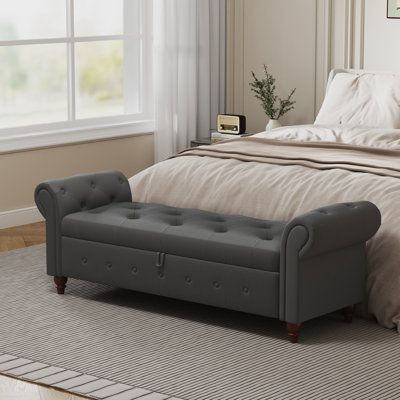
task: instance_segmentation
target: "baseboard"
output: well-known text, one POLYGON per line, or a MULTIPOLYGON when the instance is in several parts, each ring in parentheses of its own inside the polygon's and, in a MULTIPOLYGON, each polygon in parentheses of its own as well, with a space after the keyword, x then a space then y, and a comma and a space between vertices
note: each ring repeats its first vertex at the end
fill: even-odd
POLYGON ((0 212, 0 229, 23 225, 38 222, 44 220, 36 206, 32 206, 34 207, 30 207, 0 212))

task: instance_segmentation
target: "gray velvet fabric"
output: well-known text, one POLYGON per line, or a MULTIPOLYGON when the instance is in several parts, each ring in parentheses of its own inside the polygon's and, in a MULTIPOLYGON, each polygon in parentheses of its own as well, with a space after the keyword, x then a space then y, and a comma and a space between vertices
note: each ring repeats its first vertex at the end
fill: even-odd
POLYGON ((381 218, 380 213, 376 206, 368 202, 359 202, 331 205, 299 216, 288 222, 259 220, 243 216, 223 215, 192 209, 181 209, 156 204, 132 203, 128 182, 120 172, 110 171, 91 175, 87 174, 43 183, 36 188, 35 199, 47 222, 47 271, 49 275, 67 276, 116 285, 126 288, 273 317, 293 323, 298 323, 363 300, 366 268, 365 243, 379 229, 381 218))
POLYGON ((61 232, 63 236, 170 254, 202 260, 252 268, 275 272, 279 272, 279 263, 281 236, 285 226, 283 222, 259 220, 242 216, 222 215, 194 209, 181 209, 155 204, 131 203, 113 203, 113 204, 65 216, 62 222, 61 232))
POLYGON ((308 237, 306 242, 301 250, 299 254, 300 258, 312 257, 320 254, 367 241, 376 233, 381 224, 381 216, 379 210, 374 204, 366 201, 360 201, 358 202, 344 203, 336 204, 316 209, 300 216, 295 217, 285 228, 285 238, 294 226, 302 226, 306 228, 308 237))
POLYGON ((291 323, 299 323, 325 313, 336 310, 349 305, 361 302, 365 296, 366 257, 365 248, 365 242, 373 236, 379 228, 381 223, 381 216, 377 207, 370 202, 362 201, 353 203, 337 204, 317 209, 295 218, 286 225, 281 242, 280 275, 280 318, 291 323))
POLYGON ((154 252, 132 248, 71 238, 62 237, 64 275, 93 282, 109 284, 118 287, 205 304, 271 317, 279 318, 279 273, 183 257, 167 254, 162 265, 157 267, 158 254, 154 252))
POLYGON ((36 187, 34 195, 36 204, 39 210, 46 220, 47 271, 49 275, 62 275, 61 258, 62 247, 61 246, 61 222, 64 216, 73 213, 98 207, 115 202, 131 201, 131 192, 129 184, 126 177, 120 171, 105 171, 100 173, 84 174, 78 175, 61 179, 56 179, 41 183, 36 187))

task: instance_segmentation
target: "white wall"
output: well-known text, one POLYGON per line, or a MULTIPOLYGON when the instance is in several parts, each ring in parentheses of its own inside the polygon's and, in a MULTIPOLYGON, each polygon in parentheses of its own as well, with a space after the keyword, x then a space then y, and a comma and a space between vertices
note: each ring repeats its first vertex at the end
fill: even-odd
POLYGON ((334 0, 328 1, 324 0, 327 4, 331 4, 330 20, 331 26, 331 39, 329 44, 331 58, 330 63, 332 67, 361 68, 372 70, 400 70, 400 46, 398 42, 400 37, 400 19, 390 19, 386 18, 387 10, 387 0, 334 0))
POLYGON ((297 87, 296 100, 296 108, 282 121, 287 124, 311 123, 323 100, 326 80, 329 72, 332 68, 360 68, 382 70, 400 70, 400 20, 386 18, 386 0, 228 0, 227 15, 227 112, 245 114, 248 119, 249 131, 261 131, 265 125, 266 118, 260 106, 254 97, 248 86, 251 70, 260 73, 263 62, 270 66, 279 83, 279 91, 284 95, 293 87, 297 87))
POLYGON ((395 70, 400 71, 400 19, 386 19, 386 1, 376 0, 367 0, 365 3, 365 34, 364 57, 364 66, 369 69, 386 70, 395 70))

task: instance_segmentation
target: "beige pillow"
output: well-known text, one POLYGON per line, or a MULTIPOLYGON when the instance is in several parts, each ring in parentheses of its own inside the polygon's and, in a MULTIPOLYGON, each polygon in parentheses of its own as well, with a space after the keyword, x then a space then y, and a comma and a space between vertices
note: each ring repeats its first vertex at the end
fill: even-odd
POLYGON ((400 74, 392 74, 391 73, 363 73, 359 74, 345 73, 339 73, 335 75, 329 87, 321 109, 315 121, 315 124, 322 125, 331 124, 360 126, 382 128, 400 128, 400 74))

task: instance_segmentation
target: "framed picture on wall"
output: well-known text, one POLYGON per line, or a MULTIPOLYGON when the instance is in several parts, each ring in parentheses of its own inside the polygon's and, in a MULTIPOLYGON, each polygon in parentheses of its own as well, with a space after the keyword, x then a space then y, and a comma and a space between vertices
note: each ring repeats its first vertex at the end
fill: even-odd
POLYGON ((400 0, 388 0, 387 3, 387 18, 389 18, 400 19, 400 0))

